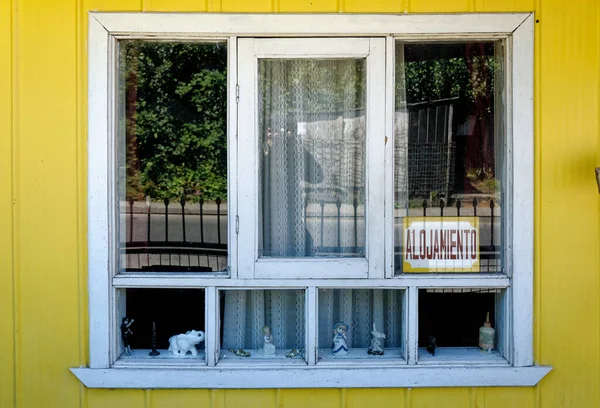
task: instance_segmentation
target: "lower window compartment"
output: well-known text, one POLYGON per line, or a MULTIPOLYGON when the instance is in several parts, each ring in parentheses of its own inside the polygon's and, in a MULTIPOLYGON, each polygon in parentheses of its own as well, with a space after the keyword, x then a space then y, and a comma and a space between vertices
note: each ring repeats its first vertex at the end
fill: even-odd
POLYGON ((405 359, 404 335, 406 318, 404 314, 406 297, 404 290, 394 289, 327 289, 323 288, 318 291, 318 365, 358 363, 384 363, 397 364, 405 359))
POLYGON ((418 305, 418 365, 467 365, 504 366, 509 365, 506 347, 508 343, 505 339, 506 333, 506 306, 507 290, 495 288, 432 288, 419 290, 418 305), (484 351, 480 349, 479 344, 480 329, 483 325, 489 312, 489 324, 494 330, 494 346, 492 350, 484 351))
POLYGON ((302 289, 274 290, 265 289, 253 290, 232 290, 219 290, 219 296, 221 311, 221 327, 220 331, 221 347, 218 365, 247 363, 263 365, 273 365, 306 364, 304 351, 306 342, 306 291, 302 289))
POLYGON ((138 367, 159 365, 194 366, 205 363, 205 289, 160 289, 128 288, 117 290, 118 304, 118 314, 119 358, 112 366, 134 366, 138 367), (127 330, 122 326, 125 317, 133 320, 125 339, 122 332, 127 330), (129 343, 131 351, 129 356, 125 349, 125 340, 129 343), (183 334, 187 336, 179 339, 175 337, 183 334))

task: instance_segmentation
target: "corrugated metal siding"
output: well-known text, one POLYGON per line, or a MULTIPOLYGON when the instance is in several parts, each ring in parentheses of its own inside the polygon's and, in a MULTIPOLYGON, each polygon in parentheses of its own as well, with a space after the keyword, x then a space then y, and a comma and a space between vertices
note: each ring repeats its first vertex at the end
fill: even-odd
POLYGON ((599 255, 600 205, 592 171, 599 163, 599 5, 597 1, 517 0, 255 0, 5 0, 0 3, 0 323, 0 407, 198 407, 362 407, 366 406, 507 408, 600 407, 600 260, 599 255), (516 388, 340 390, 177 390, 86 390, 67 369, 87 363, 86 216, 85 212, 86 46, 87 14, 88 10, 117 11, 330 12, 474 12, 536 11, 536 87, 535 91, 536 193, 535 361, 554 366, 554 371, 536 388, 516 388))

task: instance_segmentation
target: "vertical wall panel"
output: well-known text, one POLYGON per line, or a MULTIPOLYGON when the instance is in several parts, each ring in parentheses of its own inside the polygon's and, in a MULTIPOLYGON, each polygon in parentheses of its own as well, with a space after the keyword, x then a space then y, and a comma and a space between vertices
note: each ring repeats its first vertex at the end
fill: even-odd
POLYGON ((146 0, 147 4, 146 6, 148 11, 159 12, 167 11, 186 12, 203 12, 207 10, 207 4, 206 0, 146 0))
POLYGON ((484 396, 485 408, 525 408, 534 406, 534 389, 530 388, 506 388, 487 388, 483 389, 484 396))
POLYGON ((19 38, 18 61, 18 123, 19 133, 17 222, 19 226, 18 247, 20 314, 19 353, 16 357, 20 368, 21 378, 17 378, 19 405, 24 407, 47 406, 77 406, 79 385, 66 368, 78 363, 79 344, 76 330, 78 323, 77 283, 78 275, 76 249, 78 245, 76 211, 77 207, 76 184, 76 102, 75 1, 50 2, 29 0, 19 2, 18 34, 19 38))
MULTIPOLYGON (((384 13, 398 13, 403 12, 408 9, 406 9, 408 1, 406 0, 379 0, 369 5, 369 12, 375 13, 379 12, 384 13)), ((343 12, 363 12, 365 8, 365 0, 344 0, 343 5, 343 12)))
POLYGON ((556 369, 542 382, 541 399, 544 408, 564 406, 575 407, 590 407, 599 405, 599 338, 598 287, 599 283, 598 194, 592 171, 598 164, 598 78, 597 1, 579 1, 571 6, 562 1, 545 0, 540 21, 542 54, 541 59, 541 137, 540 157, 541 161, 540 190, 541 213, 539 219, 540 248, 536 251, 541 260, 538 272, 541 279, 541 308, 539 317, 541 326, 541 364, 552 364, 556 369))
POLYGON ((279 11, 284 12, 302 12, 306 13, 315 12, 338 12, 342 6, 342 0, 280 0, 280 6, 279 11))
POLYGON ((169 390, 153 390, 151 396, 151 401, 150 408, 179 408, 202 407, 209 407, 210 401, 210 390, 179 390, 176 392, 169 390))
POLYGON ((266 12, 277 11, 276 7, 274 7, 274 3, 279 0, 253 0, 251 3, 246 0, 222 0, 222 12, 253 12, 262 13, 266 12))
POLYGON ((534 11, 535 7, 533 0, 476 0, 475 11, 480 12, 527 12, 534 11))
POLYGON ((395 408, 409 408, 404 405, 406 391, 403 389, 352 389, 347 390, 346 401, 346 406, 341 408, 365 408, 366 406, 374 408, 378 407, 395 408))
MULTIPOLYGON (((89 389, 87 393, 87 408, 148 408, 148 404, 145 403, 146 390, 119 390, 89 389)), ((56 405, 56 407, 66 407, 66 405, 56 405)))
POLYGON ((412 401, 411 408, 439 408, 443 406, 445 408, 462 408, 469 407, 470 403, 470 398, 469 389, 465 388, 446 388, 426 389, 413 389, 411 392, 411 399, 412 401))
POLYGON ((14 337, 13 300, 13 193, 12 189, 13 183, 13 120, 13 96, 12 92, 13 84, 13 43, 17 38, 13 38, 12 9, 12 1, 2 1, 0 5, 0 321, 2 325, 0 334, 0 362, 0 406, 12 407, 14 399, 14 337))
POLYGON ((276 408, 276 403, 277 395, 276 397, 277 390, 267 389, 265 390, 225 390, 224 402, 226 408, 235 408, 244 406, 249 407, 276 408))
POLYGON ((409 0, 409 11, 413 13, 430 13, 467 12, 474 8, 474 0, 455 0, 449 1, 441 0, 443 1, 420 0, 409 0))
POLYGON ((281 390, 280 395, 280 408, 325 408, 340 407, 340 396, 341 390, 335 389, 317 389, 313 390, 293 389, 289 389, 285 390, 281 390))

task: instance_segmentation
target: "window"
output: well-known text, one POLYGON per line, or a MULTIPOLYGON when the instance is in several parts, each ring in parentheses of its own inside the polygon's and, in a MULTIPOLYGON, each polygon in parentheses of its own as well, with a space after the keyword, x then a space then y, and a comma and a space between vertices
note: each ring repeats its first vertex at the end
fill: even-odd
POLYGON ((89 28, 89 225, 90 367, 71 370, 89 387, 166 388, 383 387, 424 386, 535 385, 551 368, 533 365, 532 338, 532 165, 532 14, 429 16, 262 15, 258 25, 252 15, 91 13, 89 28), (487 313, 495 332, 492 352, 478 350, 478 333, 487 313), (125 317, 134 318, 133 332, 123 341, 120 325, 125 317), (177 335, 192 329, 194 346, 180 346, 177 335))

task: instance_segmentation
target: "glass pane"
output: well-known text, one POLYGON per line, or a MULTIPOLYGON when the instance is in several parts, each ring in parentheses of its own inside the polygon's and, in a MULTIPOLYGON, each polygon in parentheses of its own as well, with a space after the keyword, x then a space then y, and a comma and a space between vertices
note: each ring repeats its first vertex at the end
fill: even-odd
POLYGON ((502 194, 505 176, 505 160, 503 148, 505 141, 503 94, 503 51, 501 42, 453 43, 425 43, 421 44, 396 42, 395 131, 395 256, 396 272, 502 272, 504 202, 502 194), (473 240, 459 239, 468 235, 478 241, 476 258, 468 262, 459 262, 460 258, 472 255, 466 245, 473 240), (408 231, 414 220, 420 224, 416 231, 408 231), (411 248, 422 251, 424 257, 409 253, 411 248), (450 237, 456 229, 456 242, 450 237))
POLYGON ((401 290, 389 289, 319 289, 319 323, 318 328, 319 342, 319 360, 358 359, 376 360, 383 359, 399 359, 404 357, 403 333, 405 320, 403 310, 405 292, 401 290))
POLYGON ((311 257, 315 256, 364 257, 365 226, 364 222, 365 208, 365 116, 366 84, 364 59, 318 60, 276 60, 264 59, 259 61, 259 159, 260 190, 259 255, 266 257, 311 257))
POLYGON ((305 364, 304 358, 305 338, 305 290, 225 290, 221 292, 222 318, 221 339, 222 349, 220 354, 222 362, 231 361, 265 359, 305 364))
POLYGON ((120 271, 180 271, 208 272, 225 270, 227 266, 227 146, 226 122, 227 100, 226 81, 227 43, 174 43, 139 41, 121 41, 119 54, 118 187, 120 243, 120 271))
POLYGON ((125 303, 118 306, 122 317, 119 321, 123 348, 129 344, 131 351, 128 356, 128 350, 123 349, 122 359, 146 359, 159 360, 179 358, 204 360, 205 352, 205 294, 204 289, 147 289, 129 288, 120 290, 119 299, 125 303), (173 337, 188 333, 189 339, 186 343, 181 342, 177 343, 172 341, 173 337), (180 313, 183 309, 187 313, 180 313))

